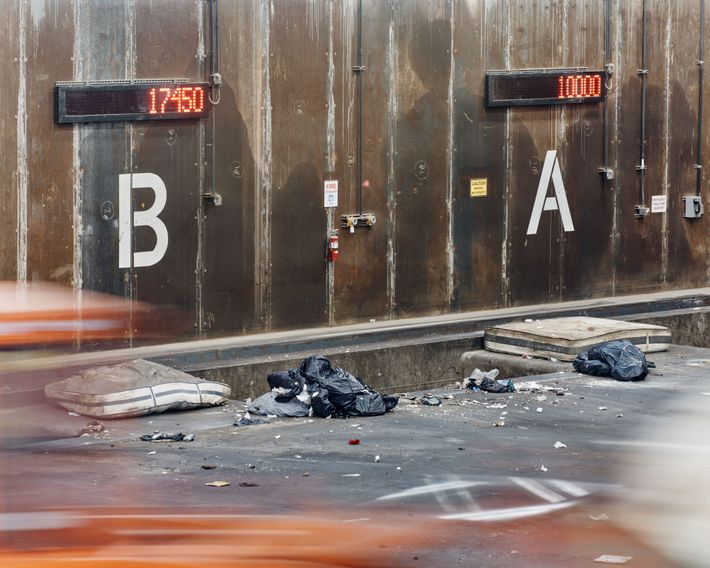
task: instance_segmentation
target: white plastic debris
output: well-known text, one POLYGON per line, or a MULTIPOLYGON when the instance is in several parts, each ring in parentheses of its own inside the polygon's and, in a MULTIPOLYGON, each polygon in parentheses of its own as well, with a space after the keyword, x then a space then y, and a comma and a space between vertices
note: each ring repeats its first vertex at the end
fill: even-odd
POLYGON ((547 472, 548 470, 548 468, 544 465, 543 464, 540 468, 541 471, 543 472, 547 472))
POLYGON ((567 446, 567 445, 559 441, 556 441, 554 445, 554 448, 557 449, 566 448, 567 446))
POLYGON ((599 409, 597 410, 603 411, 607 410, 607 407, 603 406, 601 406, 597 408, 599 409))
POLYGON ((588 516, 591 520, 598 521, 606 521, 610 520, 610 517, 605 513, 601 513, 599 514, 589 514, 588 516))
POLYGON ((376 455, 374 459, 375 464, 376 463, 379 463, 381 459, 381 456, 380 455, 376 455))
POLYGON ((629 556, 605 555, 595 558, 594 562, 599 563, 613 564, 618 565, 625 564, 631 561, 634 557, 629 556))
POLYGON ((342 477, 361 477, 361 474, 359 473, 356 473, 352 474, 343 474, 342 477))
POLYGON ((543 408, 542 407, 538 407, 536 410, 537 413, 541 413, 543 412, 543 408))

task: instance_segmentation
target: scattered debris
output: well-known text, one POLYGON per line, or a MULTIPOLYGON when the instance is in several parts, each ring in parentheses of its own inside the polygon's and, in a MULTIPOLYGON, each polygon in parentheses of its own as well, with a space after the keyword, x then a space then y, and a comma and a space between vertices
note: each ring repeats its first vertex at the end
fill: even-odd
POLYGON ((495 422, 494 421, 494 426, 497 427, 504 427, 505 425, 505 421, 503 420, 499 420, 495 422))
POLYGON ((598 407, 598 410, 601 411, 606 411, 607 409, 607 407, 605 406, 602 406, 598 407))
POLYGON ((621 564, 625 564, 631 561, 634 557, 629 556, 603 555, 595 559, 594 562, 599 563, 615 564, 619 565, 621 564))
POLYGON ((623 418, 623 414, 618 414, 617 413, 616 418, 623 418))
POLYGON ((554 445, 555 450, 556 449, 567 448, 567 445, 559 441, 556 441, 554 445))
POLYGON ((376 455, 374 459, 374 460, 375 463, 379 463, 381 461, 381 457, 380 455, 376 455))
POLYGON ((247 464, 247 467, 252 470, 256 468, 257 467, 253 464, 247 464))
POLYGON ((206 486, 219 488, 229 486, 230 482, 222 480, 220 481, 214 481, 205 483, 206 486))
POLYGON ((360 440, 358 439, 350 439, 349 441, 348 439, 348 444, 351 445, 358 445, 360 444, 360 440))
POLYGON ((153 450, 155 451, 148 452, 147 455, 153 455, 157 454, 157 451, 153 450))
POLYGON ((94 421, 89 423, 78 432, 78 436, 86 436, 104 431, 104 425, 98 422, 94 421))
POLYGON ((69 411, 68 414, 68 415, 76 417, 81 416, 81 414, 73 411, 69 411))
POLYGON ((200 467, 204 470, 213 470, 217 468, 218 466, 215 464, 204 464, 200 467))
POLYGON ((610 517, 605 513, 595 514, 591 514, 591 512, 588 516, 591 520, 598 521, 606 521, 610 520, 610 517))
POLYGON ((171 433, 160 432, 156 432, 153 434, 142 435, 139 440, 150 442, 172 441, 175 442, 190 442, 195 440, 195 434, 171 433))
POLYGON ((361 477, 361 474, 359 473, 356 473, 352 474, 343 474, 342 477, 361 477))
POLYGON ((499 373, 499 369, 493 369, 486 372, 476 368, 467 379, 464 380, 462 384, 463 388, 475 391, 481 390, 487 392, 496 393, 515 392, 515 387, 511 379, 501 380, 496 379, 499 373))
POLYGON ((543 465, 541 465, 540 470, 543 472, 548 472, 548 470, 547 466, 543 465))
POLYGON ((419 403, 424 405, 433 406, 438 406, 442 405, 442 401, 440 398, 433 396, 425 396, 417 400, 419 403))
POLYGON ((507 408, 507 404, 498 403, 494 403, 496 404, 492 404, 485 407, 488 409, 502 409, 507 408))
POLYGON ((543 412, 543 408, 541 407, 537 407, 536 411, 537 413, 541 413, 543 412))
POLYGON ((248 414, 243 417, 237 417, 233 424, 234 426, 241 427, 250 426, 254 425, 267 424, 268 422, 267 420, 252 418, 248 414))
POLYGON ((246 488, 254 487, 258 487, 259 485, 255 483, 247 482, 240 482, 239 485, 239 487, 246 488))
POLYGON ((550 386, 541 384, 537 382, 529 381, 531 382, 521 382, 516 385, 516 390, 519 392, 532 392, 530 393, 545 392, 552 393, 563 396, 568 390, 568 389, 558 386, 550 386))

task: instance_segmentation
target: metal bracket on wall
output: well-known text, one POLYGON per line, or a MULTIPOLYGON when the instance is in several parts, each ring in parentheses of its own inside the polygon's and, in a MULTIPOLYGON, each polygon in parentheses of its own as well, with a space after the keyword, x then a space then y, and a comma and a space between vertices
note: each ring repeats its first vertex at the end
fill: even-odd
POLYGON ((222 206, 222 197, 219 193, 213 192, 203 193, 203 199, 208 203, 214 206, 222 206))
POLYGON ((367 213, 363 214, 341 215, 341 227, 348 229, 350 233, 354 233, 356 227, 362 227, 371 228, 376 222, 376 217, 374 214, 367 213))
POLYGON ((635 218, 639 219, 642 218, 646 217, 650 212, 650 208, 644 205, 636 205, 635 208, 635 218))
POLYGON ((605 180, 613 180, 615 176, 614 171, 612 168, 606 167, 598 167, 598 172, 603 176, 605 180))

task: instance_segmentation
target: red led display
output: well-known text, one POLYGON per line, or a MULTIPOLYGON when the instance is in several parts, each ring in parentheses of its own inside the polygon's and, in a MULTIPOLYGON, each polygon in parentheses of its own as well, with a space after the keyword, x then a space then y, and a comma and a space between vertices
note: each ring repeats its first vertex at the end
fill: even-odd
POLYGON ((191 83, 175 81, 139 81, 133 82, 59 83, 56 88, 57 123, 121 121, 179 119, 199 118, 207 116, 211 108, 208 93, 209 85, 205 83, 191 83))
POLYGON ((559 76, 558 81, 558 99, 598 98, 602 97, 602 77, 599 73, 590 75, 575 75, 559 76))
POLYGON ((541 69, 536 70, 487 72, 486 76, 487 106, 494 107, 526 106, 593 103, 603 101, 606 96, 606 75, 604 71, 541 69))

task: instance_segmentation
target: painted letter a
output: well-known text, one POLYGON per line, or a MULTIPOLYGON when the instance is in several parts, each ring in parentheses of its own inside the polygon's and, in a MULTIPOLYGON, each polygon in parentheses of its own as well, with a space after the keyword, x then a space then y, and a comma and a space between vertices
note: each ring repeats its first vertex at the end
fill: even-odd
POLYGON ((158 216, 165 207, 167 200, 167 193, 165 185, 160 177, 151 173, 139 173, 135 174, 119 174, 119 268, 146 267, 155 265, 163 258, 167 250, 169 238, 166 225, 158 216), (133 227, 149 226, 156 234, 156 243, 154 249, 150 251, 142 251, 133 253, 132 248, 133 236, 133 227), (145 211, 132 211, 132 190, 145 188, 153 190, 155 197, 153 205, 145 211))

